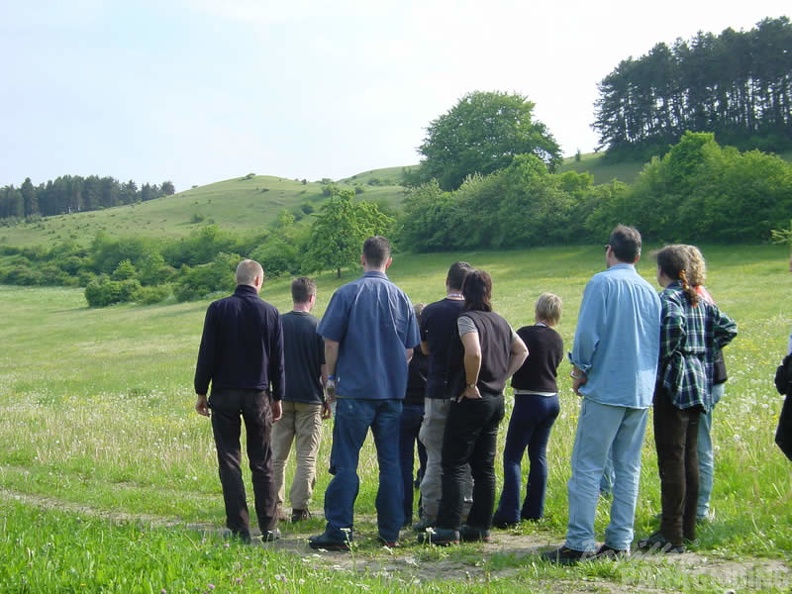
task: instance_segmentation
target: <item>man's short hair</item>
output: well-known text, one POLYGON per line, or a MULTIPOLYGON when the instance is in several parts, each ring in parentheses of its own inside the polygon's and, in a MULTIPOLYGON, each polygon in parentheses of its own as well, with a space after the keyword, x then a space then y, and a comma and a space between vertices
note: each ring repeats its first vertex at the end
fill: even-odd
POLYGON ((293 303, 298 304, 309 303, 311 296, 316 295, 316 285, 315 281, 308 277, 302 277, 294 278, 291 284, 291 292, 293 303))
POLYGON ((622 225, 618 225, 612 232, 609 239, 609 243, 614 255, 619 261, 627 263, 633 263, 637 261, 641 254, 642 241, 640 233, 633 227, 622 225))
POLYGON ((561 317, 562 299, 557 295, 549 292, 545 292, 538 297, 535 306, 535 317, 539 320, 545 321, 552 325, 557 325, 561 317))
POLYGON ((368 265, 376 268, 381 267, 387 261, 391 254, 391 247, 390 243, 385 237, 379 236, 372 236, 365 240, 363 246, 363 255, 368 265))
POLYGON ((461 290, 465 278, 472 268, 469 263, 463 261, 459 261, 452 264, 448 272, 446 282, 449 289, 461 290))
POLYGON ((253 286, 256 277, 260 277, 263 284, 264 278, 264 272, 262 267, 256 260, 246 259, 239 263, 236 270, 236 283, 239 285, 248 285, 253 286))

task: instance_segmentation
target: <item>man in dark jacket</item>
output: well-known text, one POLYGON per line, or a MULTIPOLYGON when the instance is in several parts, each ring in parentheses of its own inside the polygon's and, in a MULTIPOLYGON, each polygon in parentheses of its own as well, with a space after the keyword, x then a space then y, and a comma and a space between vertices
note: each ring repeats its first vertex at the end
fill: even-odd
POLYGON ((270 439, 272 423, 281 417, 281 402, 284 392, 284 361, 281 323, 278 310, 258 297, 265 276, 261 264, 252 260, 243 260, 236 269, 237 286, 233 295, 212 303, 207 310, 195 374, 194 386, 197 397, 195 409, 200 414, 211 418, 218 459, 220 478, 224 497, 228 530, 243 542, 250 542, 249 516, 241 471, 240 418, 244 419, 247 436, 247 450, 252 476, 257 518, 264 542, 276 540, 281 536, 277 526, 274 473, 270 439), (212 386, 211 396, 207 399, 210 382, 212 386))

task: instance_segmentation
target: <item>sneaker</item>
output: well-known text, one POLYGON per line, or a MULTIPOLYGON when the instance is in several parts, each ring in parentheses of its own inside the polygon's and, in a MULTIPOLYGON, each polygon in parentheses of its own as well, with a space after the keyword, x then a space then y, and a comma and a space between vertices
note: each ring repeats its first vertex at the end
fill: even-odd
POLYGON ((701 525, 710 523, 714 522, 715 518, 715 513, 714 509, 710 509, 705 513, 701 515, 697 515, 697 519, 696 520, 697 524, 701 525))
POLYGON ((433 528, 435 524, 436 520, 426 517, 422 517, 418 522, 413 525, 412 530, 419 533, 423 533, 429 528, 433 528))
POLYGON ((544 560, 552 563, 556 563, 562 565, 573 565, 593 554, 584 551, 580 551, 572 549, 566 546, 561 546, 560 548, 542 553, 540 557, 544 560))
POLYGON ((605 544, 604 544, 591 556, 585 558, 596 559, 623 559, 629 557, 630 551, 626 549, 616 549, 605 544))
POLYGON ((349 540, 338 540, 330 538, 326 532, 308 539, 309 547, 315 550, 336 551, 349 551, 350 547, 351 535, 349 540))
POLYGON ((491 538, 489 530, 466 525, 463 525, 458 533, 462 542, 490 542, 491 538))
POLYGON ((303 509, 293 509, 291 516, 291 522, 294 523, 311 519, 312 516, 309 510, 307 508, 303 509))
POLYGON ((432 527, 426 529, 424 533, 418 534, 417 541, 422 544, 430 544, 438 546, 446 546, 459 544, 460 538, 460 534, 457 530, 442 528, 430 528, 432 527))
POLYGON ((261 539, 263 543, 274 542, 281 539, 281 532, 279 528, 274 528, 276 529, 266 531, 265 533, 262 533, 261 539))
POLYGON ((638 541, 637 545, 639 549, 645 552, 654 552, 672 554, 680 554, 686 551, 684 544, 676 545, 664 537, 660 531, 658 531, 647 537, 638 541))

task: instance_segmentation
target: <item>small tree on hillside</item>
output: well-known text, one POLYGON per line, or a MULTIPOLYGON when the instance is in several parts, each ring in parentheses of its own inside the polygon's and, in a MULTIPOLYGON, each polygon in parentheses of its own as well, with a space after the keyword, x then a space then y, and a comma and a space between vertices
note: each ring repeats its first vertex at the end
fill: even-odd
POLYGON ((394 220, 382 213, 375 204, 367 202, 353 203, 354 191, 346 189, 335 189, 330 198, 323 204, 312 226, 307 246, 304 251, 303 269, 307 272, 315 272, 332 268, 340 279, 342 267, 354 266, 359 260, 363 241, 370 236, 385 233, 394 220))

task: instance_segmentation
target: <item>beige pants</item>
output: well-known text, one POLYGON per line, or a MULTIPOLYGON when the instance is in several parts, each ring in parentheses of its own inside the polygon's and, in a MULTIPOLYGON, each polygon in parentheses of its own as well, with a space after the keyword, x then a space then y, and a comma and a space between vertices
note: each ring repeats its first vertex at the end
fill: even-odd
POLYGON ((322 405, 282 401, 282 418, 272 425, 272 447, 274 463, 275 485, 277 492, 277 504, 281 508, 285 497, 285 470, 293 441, 295 445, 296 461, 296 468, 289 495, 292 509, 308 509, 316 479, 316 461, 321 441, 322 427, 322 405))
MULTIPOLYGON (((451 399, 434 399, 426 398, 423 422, 419 432, 419 438, 425 447, 427 454, 427 463, 424 476, 420 485, 423 512, 422 517, 433 521, 437 519, 442 492, 442 446, 446 423, 451 404, 451 399)), ((462 491, 464 499, 462 518, 466 517, 472 502, 472 494, 473 482, 469 467, 462 491)))

